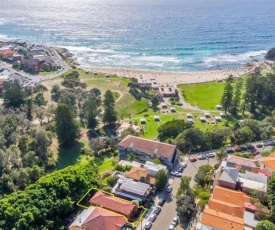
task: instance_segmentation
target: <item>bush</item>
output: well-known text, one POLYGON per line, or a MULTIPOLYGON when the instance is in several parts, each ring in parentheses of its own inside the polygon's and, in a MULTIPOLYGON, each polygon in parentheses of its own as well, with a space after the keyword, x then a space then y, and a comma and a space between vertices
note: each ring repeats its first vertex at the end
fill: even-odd
POLYGON ((219 167, 219 164, 218 163, 213 166, 216 171, 219 167))
POLYGON ((106 180, 108 185, 112 187, 117 183, 118 178, 113 176, 108 176, 106 180))

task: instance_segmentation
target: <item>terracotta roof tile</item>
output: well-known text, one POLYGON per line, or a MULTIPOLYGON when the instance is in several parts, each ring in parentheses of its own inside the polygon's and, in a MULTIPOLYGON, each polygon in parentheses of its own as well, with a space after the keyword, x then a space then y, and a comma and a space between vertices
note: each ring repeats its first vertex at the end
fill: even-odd
POLYGON ((251 203, 250 197, 245 194, 245 193, 237 191, 224 188, 219 186, 215 186, 215 188, 212 197, 214 199, 232 204, 233 204, 237 205, 241 207, 245 207, 245 203, 251 203))
POLYGON ((271 169, 275 171, 275 157, 271 157, 273 156, 269 157, 264 157, 260 159, 261 162, 271 169))
POLYGON ((244 214, 245 208, 243 205, 241 206, 233 204, 218 200, 211 198, 210 200, 209 198, 208 206, 209 208, 226 214, 233 215, 240 218, 243 218, 244 214))
POLYGON ((220 229, 225 230, 243 230, 244 228, 244 220, 241 218, 227 214, 214 210, 207 208, 206 208, 203 213, 203 215, 201 221, 202 224, 206 225, 220 229))
POLYGON ((82 229, 91 230, 120 230, 123 225, 124 225, 126 221, 124 217, 122 216, 106 210, 98 208, 96 208, 83 223, 82 226, 81 224, 82 229))
POLYGON ((156 155, 169 158, 169 157, 173 155, 175 150, 176 150, 176 146, 171 144, 163 143, 142 138, 129 135, 128 135, 118 144, 120 147, 129 148, 146 153, 153 155, 156 155))
POLYGON ((121 199, 122 198, 115 197, 111 195, 98 191, 89 201, 91 205, 99 206, 113 211, 121 214, 126 216, 126 217, 130 216, 131 212, 132 212, 136 205, 129 201, 121 199))
POLYGON ((144 182, 153 185, 155 185, 156 182, 154 177, 149 176, 149 170, 145 168, 138 167, 134 167, 134 165, 131 169, 125 176, 134 180, 144 182), (143 177, 143 181, 142 179, 143 177))

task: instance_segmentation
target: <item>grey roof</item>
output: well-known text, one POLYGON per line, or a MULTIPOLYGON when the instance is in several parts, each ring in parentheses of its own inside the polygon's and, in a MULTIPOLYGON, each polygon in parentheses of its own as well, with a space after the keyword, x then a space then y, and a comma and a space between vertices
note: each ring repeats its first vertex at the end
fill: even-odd
POLYGON ((241 178, 250 180, 265 184, 267 184, 267 176, 266 176, 262 174, 258 174, 251 172, 247 171, 244 173, 239 173, 239 177, 241 178))
POLYGON ((238 177, 238 169, 232 168, 224 168, 222 173, 219 179, 220 180, 235 184, 236 184, 238 177))
POLYGON ((150 185, 141 182, 137 182, 131 179, 130 179, 123 177, 118 180, 118 184, 121 183, 120 187, 119 188, 125 192, 129 192, 133 194, 136 194, 142 196, 145 194, 150 186, 150 185))
POLYGON ((255 220, 254 213, 246 211, 244 213, 244 219, 245 225, 252 227, 254 227, 254 229, 259 221, 255 220))

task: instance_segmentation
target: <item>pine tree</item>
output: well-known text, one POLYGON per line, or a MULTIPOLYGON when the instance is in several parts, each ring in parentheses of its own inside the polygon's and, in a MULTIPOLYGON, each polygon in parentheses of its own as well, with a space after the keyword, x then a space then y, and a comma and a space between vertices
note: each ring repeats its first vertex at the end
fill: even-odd
POLYGON ((109 125, 114 124, 117 120, 117 114, 114 108, 115 104, 115 101, 112 92, 109 90, 107 90, 104 96, 104 100, 103 102, 104 108, 103 121, 104 125, 106 123, 109 125))
POLYGON ((55 123, 57 136, 60 146, 65 147, 71 147, 79 137, 79 128, 78 124, 76 120, 76 112, 68 105, 67 104, 59 103, 55 112, 55 123))
POLYGON ((223 107, 225 111, 226 114, 227 111, 230 107, 232 103, 233 93, 233 88, 231 84, 232 80, 231 81, 232 77, 230 76, 229 76, 226 81, 226 85, 225 86, 223 95, 221 100, 221 104, 223 107))

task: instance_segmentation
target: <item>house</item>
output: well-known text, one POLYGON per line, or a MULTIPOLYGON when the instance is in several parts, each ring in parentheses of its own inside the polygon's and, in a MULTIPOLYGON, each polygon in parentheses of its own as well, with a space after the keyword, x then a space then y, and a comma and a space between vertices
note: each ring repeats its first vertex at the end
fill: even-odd
POLYGON ((260 168, 258 166, 258 161, 253 159, 249 159, 236 156, 231 155, 231 156, 228 157, 226 164, 227 167, 231 167, 236 168, 240 170, 245 170, 250 171, 255 173, 259 173, 258 172, 260 168))
POLYGON ((149 170, 145 168, 144 169, 142 164, 142 167, 132 167, 130 171, 125 174, 126 177, 129 178, 134 179, 132 180, 143 182, 154 186, 156 183, 156 179, 153 177, 149 175, 149 170))
POLYGON ((268 178, 267 176, 263 174, 259 174, 247 171, 244 172, 246 173, 240 173, 238 169, 234 168, 224 168, 222 173, 218 181, 219 186, 230 189, 235 190, 239 190, 247 194, 248 194, 253 190, 257 190, 263 192, 267 192, 267 184, 268 178))
POLYGON ((251 199, 245 193, 225 188, 219 186, 215 186, 213 193, 205 209, 204 209, 200 224, 200 230, 209 229, 217 229, 228 230, 234 229, 236 230, 251 229, 255 228, 258 222, 255 218, 256 207, 251 203, 251 199))
POLYGON ((142 166, 145 168, 149 170, 149 175, 155 177, 158 171, 159 172, 160 170, 164 170, 167 174, 168 172, 168 170, 166 166, 165 165, 157 164, 154 163, 150 161, 146 161, 144 165, 142 166))
POLYGON ((6 59, 9 63, 13 63, 17 61, 21 61, 21 55, 16 54, 11 57, 6 59))
POLYGON ((266 170, 264 171, 268 171, 268 172, 273 174, 275 171, 275 157, 271 155, 272 156, 266 157, 262 157, 264 158, 259 159, 259 162, 260 168, 266 170))
POLYGON ((177 158, 177 150, 175 145, 160 142, 134 136, 128 135, 118 144, 119 154, 119 158, 121 159, 126 158, 128 154, 133 153, 138 156, 139 160, 143 162, 156 158, 160 159, 162 162, 171 166, 173 165, 177 158))
POLYGON ((255 190, 266 193, 267 191, 267 182, 268 184, 267 176, 266 176, 262 174, 258 174, 247 171, 244 173, 239 173, 238 183, 240 184, 240 188, 243 192, 248 194, 253 190, 255 190))
POLYGON ((205 228, 201 228, 201 230, 207 229, 212 230, 212 229, 232 230, 244 230, 244 220, 241 218, 227 214, 220 212, 217 211, 212 209, 206 208, 203 213, 203 215, 201 221, 201 222, 204 226, 203 227, 205 228), (208 226, 211 228, 209 228, 205 227, 208 226))
POLYGON ((25 59, 21 60, 21 63, 24 69, 26 69, 34 73, 39 73, 40 69, 40 63, 38 59, 25 59))
POLYGON ((218 181, 219 186, 230 189, 234 190, 236 189, 236 185, 237 183, 239 170, 235 168, 225 168, 222 173, 218 181))
POLYGON ((122 160, 118 163, 123 166, 129 165, 133 167, 142 167, 146 169, 148 169, 149 175, 150 176, 155 177, 158 171, 163 170, 167 173, 168 173, 168 170, 166 166, 161 164, 156 164, 150 161, 146 161, 145 164, 144 164, 134 161, 131 162, 129 161, 122 160))
POLYGON ((5 60, 12 57, 14 55, 14 51, 13 51, 9 49, 3 49, 5 50, 0 50, 0 58, 3 60, 5 60))
POLYGON ((56 64, 52 58, 48 56, 45 56, 40 62, 41 68, 43 68, 43 69, 48 71, 52 70, 56 70, 57 69, 57 65, 56 64))
POLYGON ((135 217, 138 213, 138 205, 129 201, 116 197, 110 194, 104 193, 100 191, 98 191, 90 200, 89 202, 91 206, 95 206, 104 208, 105 209, 109 210, 122 215, 126 217, 129 221, 135 217))
POLYGON ((82 211, 80 215, 79 214, 70 226, 69 225, 69 230, 83 230, 81 229, 90 230, 121 230, 122 228, 126 223, 127 219, 123 216, 99 207, 89 207, 89 208, 82 211))
POLYGON ((159 91, 163 96, 164 97, 174 97, 178 96, 177 93, 176 89, 172 86, 161 86, 160 88, 159 86, 159 91))
POLYGON ((116 196, 132 200, 136 200, 142 203, 147 200, 150 194, 151 188, 152 187, 148 184, 141 182, 137 182, 132 179, 124 177, 120 177, 118 180, 117 184, 113 187, 112 191, 116 196))
POLYGON ((151 88, 152 83, 150 83, 152 82, 146 79, 140 78, 138 78, 137 81, 140 87, 146 87, 151 88))

